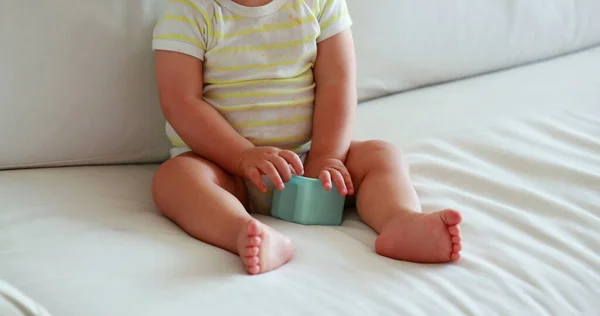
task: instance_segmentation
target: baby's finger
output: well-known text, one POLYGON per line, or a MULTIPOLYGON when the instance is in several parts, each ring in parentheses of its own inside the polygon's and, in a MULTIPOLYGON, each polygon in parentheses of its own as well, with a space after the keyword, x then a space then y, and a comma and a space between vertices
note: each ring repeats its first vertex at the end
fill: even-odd
POLYGON ((292 165, 289 165, 290 169, 292 174, 297 176, 299 175, 297 171, 296 173, 296 171, 292 165))
POLYGON ((283 190, 284 188, 284 184, 280 176, 275 167, 270 161, 265 160, 257 166, 259 167, 259 168, 262 172, 264 174, 269 178, 275 187, 279 190, 283 190))
POLYGON ((346 185, 344 179, 340 171, 333 169, 329 169, 330 173, 332 177, 333 182, 337 188, 340 194, 340 195, 344 196, 347 194, 347 190, 346 185))
POLYGON ((331 176, 330 172, 326 170, 322 170, 319 174, 319 179, 321 182, 325 190, 330 190, 332 187, 331 176))
POLYGON ((300 158, 298 155, 291 151, 284 150, 284 151, 279 152, 279 156, 281 157, 289 163, 299 175, 303 175, 304 173, 304 167, 300 158))
POLYGON ((266 184, 264 182, 261 175, 260 171, 255 167, 251 167, 251 169, 249 170, 247 175, 250 181, 262 192, 266 192, 267 190, 266 184))
POLYGON ((348 170, 344 168, 341 172, 344 179, 347 190, 347 194, 349 195, 353 195, 354 193, 354 188, 351 176, 348 171, 348 170))
POLYGON ((290 166, 287 161, 285 161, 282 157, 278 156, 272 156, 269 160, 275 167, 277 170, 284 183, 287 183, 291 178, 291 170, 290 166))

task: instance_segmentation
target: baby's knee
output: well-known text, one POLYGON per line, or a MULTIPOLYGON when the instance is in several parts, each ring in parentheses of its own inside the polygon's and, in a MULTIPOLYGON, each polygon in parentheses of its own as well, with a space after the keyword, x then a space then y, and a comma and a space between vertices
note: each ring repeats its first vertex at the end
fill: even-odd
POLYGON ((388 142, 380 140, 369 140, 361 143, 361 150, 363 154, 374 159, 384 162, 386 161, 405 164, 406 158, 398 147, 388 142))
POLYGON ((163 201, 168 194, 168 188, 173 185, 173 182, 176 181, 178 170, 181 169, 181 162, 179 157, 175 157, 166 161, 160 166, 158 168, 154 174, 152 180, 151 190, 153 199, 156 205, 162 210, 161 206, 163 203, 163 201))
POLYGON ((381 140, 370 140, 361 142, 362 146, 370 151, 378 152, 383 151, 388 152, 397 150, 396 146, 388 142, 381 140))
POLYGON ((194 157, 190 157, 188 154, 184 154, 165 161, 156 171, 152 180, 152 194, 154 199, 159 205, 161 200, 173 194, 171 191, 181 183, 186 181, 186 176, 190 176, 191 173, 200 178, 213 178, 212 173, 209 166, 205 164, 200 164, 194 161, 194 157))
POLYGON ((158 208, 166 215, 169 216, 168 211, 177 212, 177 208, 172 207, 178 199, 185 199, 191 195, 196 195, 203 190, 213 190, 216 188, 223 189, 232 194, 237 198, 245 205, 247 197, 246 187, 241 179, 227 173, 217 165, 205 159, 190 153, 186 153, 170 159, 160 166, 155 173, 152 180, 152 193, 153 199, 158 208))

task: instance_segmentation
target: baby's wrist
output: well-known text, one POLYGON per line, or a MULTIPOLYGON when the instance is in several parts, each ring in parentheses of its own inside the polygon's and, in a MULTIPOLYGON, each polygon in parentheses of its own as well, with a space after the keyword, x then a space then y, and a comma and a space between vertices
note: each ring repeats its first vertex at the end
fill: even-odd
POLYGON ((236 166, 237 176, 244 177, 244 168, 243 163, 249 152, 256 148, 255 146, 251 146, 244 149, 238 154, 233 157, 237 157, 237 162, 236 166))
POLYGON ((335 153, 333 152, 313 152, 312 149, 309 153, 308 161, 311 162, 315 162, 334 159, 342 161, 343 160, 343 156, 335 153))
POLYGON ((344 144, 339 144, 330 142, 320 141, 313 140, 313 143, 309 152, 309 158, 314 160, 333 159, 337 159, 345 162, 345 159, 348 149, 344 144))

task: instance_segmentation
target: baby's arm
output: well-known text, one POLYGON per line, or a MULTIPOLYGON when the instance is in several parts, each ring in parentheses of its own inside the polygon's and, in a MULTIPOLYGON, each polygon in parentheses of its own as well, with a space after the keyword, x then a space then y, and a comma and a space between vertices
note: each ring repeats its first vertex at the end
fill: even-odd
POLYGON ((344 161, 351 142, 351 136, 355 115, 356 102, 355 77, 355 60, 352 33, 347 30, 318 44, 318 56, 315 63, 314 72, 316 87, 313 140, 311 151, 311 157, 327 157, 334 158, 344 161))
POLYGON ((236 131, 215 108, 203 101, 203 62, 211 34, 212 24, 207 10, 203 5, 204 1, 198 2, 194 1, 176 2, 171 1, 167 5, 163 16, 158 23, 154 31, 153 48, 156 52, 156 63, 157 77, 161 106, 165 117, 185 143, 196 154, 214 163, 231 174, 250 179, 261 191, 267 189, 261 175, 267 175, 277 188, 283 188, 283 183, 291 178, 290 163, 293 167, 293 171, 299 174, 303 174, 303 167, 299 157, 292 152, 270 147, 256 147, 236 131))
POLYGON ((349 29, 323 41, 318 44, 318 56, 315 63, 314 72, 316 84, 316 93, 313 132, 313 140, 306 169, 307 175, 320 178, 326 188, 331 187, 331 179, 341 192, 345 187, 348 194, 353 194, 353 186, 348 172, 343 164, 350 146, 356 106, 356 93, 355 84, 356 80, 355 59, 352 35, 349 29), (327 168, 331 171, 323 173, 327 168))
POLYGON ((288 164, 293 165, 293 172, 303 175, 303 167, 299 157, 292 152, 282 150, 272 147, 256 147, 233 128, 218 111, 202 99, 203 89, 203 62, 198 58, 176 52, 157 50, 156 55, 156 61, 157 81, 161 106, 165 117, 184 141, 194 153, 214 163, 231 174, 249 179, 262 191, 268 190, 261 176, 266 174, 278 189, 282 189, 285 182, 289 181, 292 171, 288 164))
POLYGON ((223 117, 218 111, 202 99, 203 89, 203 63, 200 59, 187 55, 175 52, 156 50, 156 61, 157 81, 161 106, 164 116, 194 153, 218 165, 229 173, 240 176, 239 165, 239 160, 243 153, 253 147, 253 144, 239 134, 223 117))

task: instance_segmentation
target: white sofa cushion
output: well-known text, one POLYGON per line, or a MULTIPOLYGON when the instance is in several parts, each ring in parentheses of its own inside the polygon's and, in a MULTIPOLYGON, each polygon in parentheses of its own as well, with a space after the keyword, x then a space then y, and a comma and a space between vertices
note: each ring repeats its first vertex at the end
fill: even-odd
POLYGON ((349 8, 354 21, 353 31, 355 36, 358 65, 358 96, 363 100, 427 85, 475 75, 567 53, 600 43, 600 0, 508 0, 486 1, 442 0, 380 0, 376 1, 348 0, 349 8))
POLYGON ((260 315, 590 315, 600 315, 597 292, 600 286, 600 198, 595 185, 600 181, 600 73, 586 71, 600 66, 600 48, 558 60, 455 83, 373 101, 360 108, 355 133, 360 138, 382 137, 404 148, 411 166, 413 180, 427 212, 451 206, 464 211, 462 261, 449 265, 419 265, 386 259, 373 254, 374 233, 351 212, 341 227, 307 227, 261 217, 269 224, 291 236, 296 246, 296 257, 285 267, 262 276, 246 277, 237 256, 193 239, 155 210, 149 188, 156 166, 112 166, 3 171, 0 179, 0 276, 23 290, 57 316, 260 315), (529 91, 525 86, 530 82, 539 83, 529 91), (443 111, 435 115, 439 103, 445 107, 443 111))
MULTIPOLYGON (((34 3, 21 0, 5 0, 0 2, 0 35, 2 39, 0 84, 0 169, 34 166, 158 162, 168 157, 169 143, 164 135, 164 121, 160 112, 155 85, 151 44, 152 29, 158 16, 167 0, 83 0, 76 3, 66 0, 41 1, 34 3)), ((353 18, 359 68, 358 83, 359 98, 363 100, 420 86, 501 68, 564 53, 596 43, 600 40, 600 2, 596 0, 508 0, 467 2, 459 0, 381 0, 375 1, 347 0, 353 18)))
POLYGON ((0 279, 0 315, 5 316, 51 316, 45 308, 7 282, 0 279))
POLYGON ((74 1, 64 0, 42 1, 3 0, 0 4, 0 37, 2 41, 0 52, 0 136, 0 169, 33 166, 66 165, 156 161, 168 157, 169 142, 164 135, 164 121, 161 114, 155 84, 151 46, 152 30, 164 1, 128 0, 74 1))

